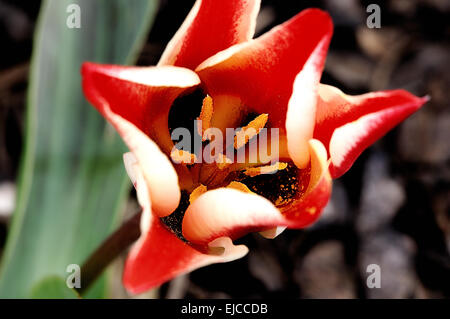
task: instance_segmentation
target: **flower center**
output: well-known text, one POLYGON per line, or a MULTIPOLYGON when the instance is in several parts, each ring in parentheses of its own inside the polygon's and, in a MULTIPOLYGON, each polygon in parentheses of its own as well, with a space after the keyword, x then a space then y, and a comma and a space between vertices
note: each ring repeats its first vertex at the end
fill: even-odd
POLYGON ((201 191, 205 192, 209 189, 221 187, 227 187, 233 180, 236 186, 236 176, 242 176, 239 172, 248 177, 254 177, 266 174, 273 174, 280 170, 286 169, 287 163, 278 161, 278 140, 267 142, 268 135, 266 130, 264 136, 259 136, 265 128, 269 118, 268 114, 258 114, 244 126, 236 130, 232 129, 231 141, 228 127, 226 130, 226 139, 223 138, 223 129, 211 127, 215 108, 211 96, 206 96, 203 100, 199 116, 195 120, 194 140, 201 140, 200 152, 192 152, 191 143, 185 143, 184 139, 173 147, 170 156, 174 163, 185 166, 189 171, 192 181, 189 191, 197 195, 201 191), (265 148, 266 159, 262 159, 261 152, 265 148), (188 144, 188 149, 182 149, 188 144))
MULTIPOLYGON (((197 150, 185 149, 176 143, 170 154, 172 160, 178 172, 183 171, 189 175, 189 183, 179 183, 182 188, 182 198, 179 206, 175 212, 162 220, 178 237, 184 240, 181 234, 181 225, 184 213, 188 206, 206 191, 221 187, 233 188, 248 193, 253 193, 264 196, 276 206, 281 208, 296 199, 299 193, 298 170, 286 154, 285 135, 274 137, 274 133, 266 127, 270 125, 269 114, 256 114, 248 112, 246 107, 240 107, 240 114, 236 114, 237 107, 230 105, 220 105, 216 107, 215 101, 208 94, 202 101, 196 117, 183 114, 184 120, 195 121, 194 125, 185 123, 182 125, 189 127, 189 131, 194 137, 191 141, 198 139, 200 144, 197 150), (237 122, 241 129, 231 129, 233 134, 227 134, 227 129, 225 123, 237 122), (203 158, 206 152, 210 161, 203 158)), ((172 124, 172 138, 175 131, 172 124)))

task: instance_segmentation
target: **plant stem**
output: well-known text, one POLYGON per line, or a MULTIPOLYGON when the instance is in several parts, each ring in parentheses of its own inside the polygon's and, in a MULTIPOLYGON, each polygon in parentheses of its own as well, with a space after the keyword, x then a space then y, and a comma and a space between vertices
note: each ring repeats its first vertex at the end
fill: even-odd
POLYGON ((111 262, 135 241, 140 237, 140 218, 143 211, 140 211, 124 223, 101 244, 89 257, 81 267, 81 287, 76 289, 81 296, 98 277, 111 262))

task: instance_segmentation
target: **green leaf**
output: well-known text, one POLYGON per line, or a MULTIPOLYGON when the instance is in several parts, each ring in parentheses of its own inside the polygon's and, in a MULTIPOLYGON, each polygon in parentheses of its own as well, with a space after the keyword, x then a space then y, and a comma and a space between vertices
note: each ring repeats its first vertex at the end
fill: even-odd
MULTIPOLYGON (((35 35, 28 94, 25 148, 22 158, 17 205, 9 232, 0 274, 0 298, 20 298, 29 296, 32 286, 47 276, 56 275, 66 279, 66 267, 70 264, 81 264, 112 230, 117 225, 129 187, 122 161, 122 155, 126 149, 115 132, 84 98, 81 87, 80 65, 85 61, 122 64, 134 63, 140 48, 144 43, 158 5, 157 0, 47 0, 42 6, 35 35), (81 28, 68 28, 66 22, 72 12, 67 12, 68 4, 77 3, 81 10, 81 28)), ((87 297, 105 297, 105 280, 100 280, 89 290, 87 297)))
POLYGON ((55 276, 49 276, 41 280, 33 286, 31 291, 30 298, 50 299, 76 299, 80 297, 75 290, 68 287, 65 281, 61 277, 55 276))

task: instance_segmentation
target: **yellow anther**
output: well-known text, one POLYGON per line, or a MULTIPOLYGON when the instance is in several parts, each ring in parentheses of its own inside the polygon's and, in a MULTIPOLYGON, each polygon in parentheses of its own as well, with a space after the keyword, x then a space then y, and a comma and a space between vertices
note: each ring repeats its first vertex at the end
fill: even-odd
POLYGON ((253 167, 245 169, 244 174, 251 177, 257 176, 263 174, 271 174, 277 172, 278 170, 282 170, 286 168, 288 163, 278 162, 274 164, 269 166, 267 166, 253 167))
POLYGON ((196 199, 207 191, 207 187, 205 185, 201 184, 201 185, 194 189, 191 193, 189 198, 189 202, 192 204, 196 199))
POLYGON ((203 102, 201 112, 198 118, 198 120, 202 122, 201 130, 199 126, 198 129, 198 134, 202 137, 202 141, 205 141, 207 138, 207 136, 204 136, 204 132, 209 128, 210 128, 212 116, 213 114, 213 102, 212 98, 208 95, 203 99, 203 102))
POLYGON ((173 162, 178 163, 176 164, 182 163, 187 164, 191 164, 195 163, 196 159, 196 155, 191 153, 187 151, 181 150, 174 148, 171 152, 170 156, 173 162))
POLYGON ((234 189, 247 193, 254 193, 244 184, 239 182, 233 181, 225 188, 230 188, 234 189))
POLYGON ((221 153, 216 156, 216 164, 219 169, 222 170, 226 168, 232 164, 234 162, 223 154, 221 153))
POLYGON ((284 200, 282 196, 279 196, 276 200, 274 204, 276 206, 278 206, 284 203, 284 200))
POLYGON ((237 149, 245 145, 252 138, 258 134, 263 129, 267 122, 268 118, 268 114, 261 114, 244 127, 238 132, 237 132, 235 137, 234 140, 234 148, 237 149))

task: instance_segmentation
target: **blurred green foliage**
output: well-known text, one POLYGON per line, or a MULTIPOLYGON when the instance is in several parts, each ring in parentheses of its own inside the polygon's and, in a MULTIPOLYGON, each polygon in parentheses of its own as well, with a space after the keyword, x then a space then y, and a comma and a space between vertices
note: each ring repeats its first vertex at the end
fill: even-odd
MULTIPOLYGON (((72 294, 70 290, 64 291, 61 280, 67 277, 66 268, 69 264, 81 264, 117 225, 130 184, 125 175, 122 159, 125 148, 117 134, 85 99, 81 87, 80 65, 85 61, 122 64, 131 64, 136 61, 138 52, 145 41, 158 6, 157 0, 47 0, 42 6, 35 35, 28 94, 25 151, 22 157, 17 205, 9 231, 6 249, 2 259, 0 278, 0 298, 47 297, 49 290, 54 298, 58 293, 62 298, 72 294), (80 7, 81 28, 69 28, 67 22, 73 12, 67 9, 70 4, 76 4, 80 7), (44 279, 52 275, 50 282, 44 279)), ((106 281, 103 277, 88 292, 85 297, 105 297, 107 293, 106 281)))
POLYGON ((31 298, 48 299, 75 299, 80 297, 75 290, 68 287, 65 281, 61 277, 55 276, 46 277, 35 284, 32 289, 31 293, 29 297, 31 298))

